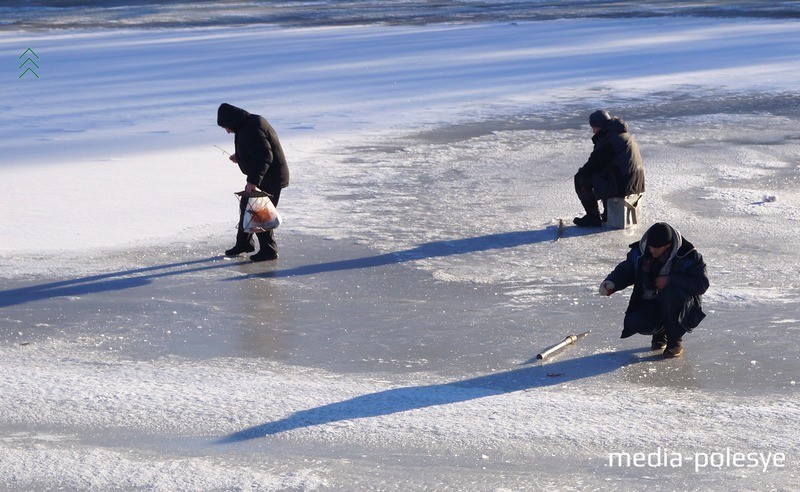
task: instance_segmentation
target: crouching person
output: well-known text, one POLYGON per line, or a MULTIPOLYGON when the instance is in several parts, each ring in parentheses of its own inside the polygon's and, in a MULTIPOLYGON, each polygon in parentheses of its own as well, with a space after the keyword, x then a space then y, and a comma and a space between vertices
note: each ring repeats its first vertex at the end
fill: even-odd
POLYGON ((631 249, 625 261, 621 262, 606 278, 599 287, 600 294, 608 295, 632 285, 633 289, 625 316, 621 338, 627 338, 635 334, 652 335, 652 350, 663 350, 663 356, 670 358, 679 357, 683 354, 682 341, 683 335, 699 325, 706 315, 702 312, 701 298, 709 286, 706 265, 701 254, 678 231, 668 224, 663 222, 652 225, 639 241, 630 245, 631 249))

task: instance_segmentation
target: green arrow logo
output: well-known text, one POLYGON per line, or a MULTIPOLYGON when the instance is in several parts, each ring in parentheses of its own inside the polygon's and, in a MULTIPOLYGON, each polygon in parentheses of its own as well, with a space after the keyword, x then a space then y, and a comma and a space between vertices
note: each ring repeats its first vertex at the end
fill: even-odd
POLYGON ((18 69, 22 71, 24 67, 26 67, 24 71, 20 74, 19 79, 23 78, 26 74, 30 73, 38 79, 40 78, 36 72, 33 67, 40 69, 40 66, 35 62, 33 56, 36 59, 40 59, 33 49, 29 48, 19 56, 18 60, 22 60, 26 55, 28 55, 26 59, 19 65, 18 69), (34 67, 29 66, 31 65, 34 67))

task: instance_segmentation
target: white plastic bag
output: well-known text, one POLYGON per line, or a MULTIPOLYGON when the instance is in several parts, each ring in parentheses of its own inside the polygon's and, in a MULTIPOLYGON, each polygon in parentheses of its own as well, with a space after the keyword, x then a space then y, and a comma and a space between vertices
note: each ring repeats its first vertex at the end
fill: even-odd
POLYGON ((281 222, 281 218, 267 193, 258 190, 249 193, 243 192, 236 193, 235 195, 248 197, 242 224, 243 231, 249 233, 258 233, 277 228, 281 222))

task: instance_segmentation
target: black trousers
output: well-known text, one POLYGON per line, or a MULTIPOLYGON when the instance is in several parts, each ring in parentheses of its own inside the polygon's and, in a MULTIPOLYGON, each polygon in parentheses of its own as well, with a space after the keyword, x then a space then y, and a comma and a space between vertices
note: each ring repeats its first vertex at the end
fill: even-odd
MULTIPOLYGON (((592 180, 590 174, 577 173, 574 177, 574 184, 576 193, 587 214, 587 215, 600 216, 600 211, 598 205, 598 200, 600 200, 594 193, 592 180)), ((604 211, 606 206, 606 200, 602 200, 604 211)))
POLYGON ((637 333, 649 335, 664 331, 669 341, 681 341, 683 336, 687 331, 679 322, 680 315, 685 309, 688 299, 680 289, 668 285, 664 290, 659 291, 658 296, 653 300, 641 301, 628 311, 625 316, 622 339, 637 333))
MULTIPOLYGON (((243 231, 243 221, 246 208, 248 201, 248 197, 242 196, 240 200, 240 215, 237 232, 236 244, 239 246, 249 245, 252 235, 243 231)), ((274 239, 273 229, 268 231, 256 234, 261 250, 265 248, 270 249, 277 254, 277 245, 274 239)), ((280 186, 272 188, 262 188, 262 190, 270 195, 270 200, 277 209, 281 191, 280 186)))

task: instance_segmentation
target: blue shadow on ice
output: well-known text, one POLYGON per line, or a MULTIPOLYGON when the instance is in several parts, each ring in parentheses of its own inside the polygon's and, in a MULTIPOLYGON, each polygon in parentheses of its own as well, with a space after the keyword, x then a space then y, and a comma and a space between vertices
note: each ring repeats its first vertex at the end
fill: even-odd
MULTIPOLYGON (((356 269, 371 268, 413 261, 423 259, 472 253, 491 250, 505 249, 544 242, 552 242, 556 237, 555 226, 539 230, 529 230, 492 234, 460 239, 429 242, 406 250, 378 255, 323 263, 306 265, 293 268, 257 273, 236 278, 236 279, 290 277, 356 269)), ((583 235, 604 231, 599 229, 586 229, 583 235)))
MULTIPOLYGON (((632 349, 613 353, 600 353, 578 358, 527 367, 450 383, 398 388, 360 396, 347 400, 297 412, 279 420, 269 422, 234 433, 218 440, 218 444, 236 443, 264 437, 298 429, 350 420, 381 416, 430 407, 455 403, 560 384, 596 376, 636 363, 650 360, 656 357, 636 357, 643 349, 632 349)), ((535 406, 530 412, 536 412, 535 406)))
MULTIPOLYGON (((542 242, 553 241, 555 237, 554 226, 545 229, 508 232, 460 239, 430 242, 402 251, 366 257, 314 264, 238 276, 231 280, 244 280, 254 278, 288 277, 376 267, 413 261, 427 258, 442 257, 491 250, 510 248, 542 242)), ((53 298, 86 295, 122 290, 149 285, 156 279, 216 269, 236 267, 241 263, 220 261, 222 257, 214 256, 206 258, 84 277, 0 291, 0 308, 53 298)), ((580 235, 604 231, 597 229, 584 231, 580 235)))
POLYGON ((210 265, 203 264, 219 261, 219 256, 204 259, 160 265, 124 271, 90 276, 0 291, 0 308, 53 298, 85 295, 122 290, 149 285, 154 279, 216 268, 230 267, 230 263, 222 263, 210 265))

